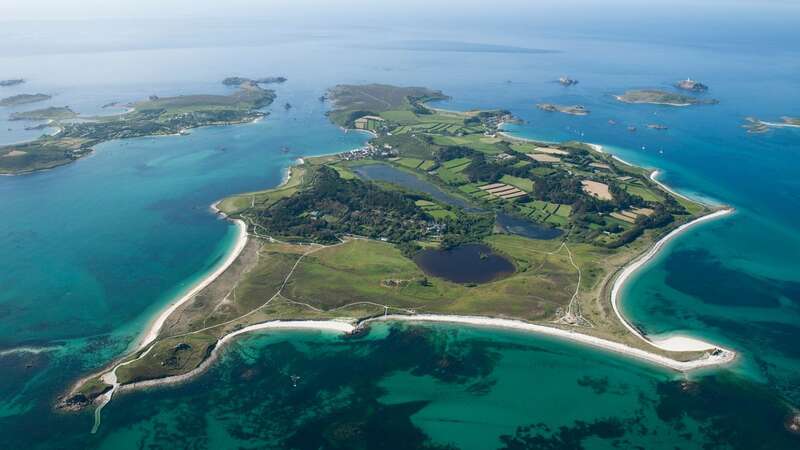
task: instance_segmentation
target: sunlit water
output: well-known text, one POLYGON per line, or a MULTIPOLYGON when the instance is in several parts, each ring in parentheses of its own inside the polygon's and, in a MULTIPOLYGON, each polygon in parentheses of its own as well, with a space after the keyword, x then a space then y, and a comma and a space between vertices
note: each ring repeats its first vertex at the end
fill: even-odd
MULTIPOLYGON (((648 45, 621 40, 557 39, 528 34, 500 37, 487 31, 486 41, 561 51, 545 54, 401 42, 421 35, 359 30, 277 34, 270 40, 255 26, 229 30, 221 45, 179 49, 148 45, 143 49, 74 53, 1 47, 2 76, 25 76, 28 84, 0 90, 2 96, 34 91, 55 94, 53 100, 19 109, 69 105, 84 115, 115 112, 100 106, 113 101, 129 102, 152 94, 226 92, 218 81, 229 75, 287 75, 269 117, 259 123, 193 130, 190 136, 147 138, 101 144, 92 156, 65 167, 28 176, 0 178, 0 351, 23 347, 43 350, 0 354, 0 441, 8 448, 138 448, 144 446, 211 448, 267 445, 298 448, 415 447, 452 445, 463 448, 562 446, 582 442, 587 447, 700 448, 705 440, 747 448, 795 446, 782 424, 788 411, 782 401, 800 404, 800 356, 794 343, 800 336, 800 289, 796 258, 800 251, 800 186, 797 180, 800 131, 782 129, 766 135, 748 135, 739 127, 746 115, 768 118, 798 114, 800 59, 794 49, 648 45), (296 157, 347 150, 363 143, 367 136, 341 131, 327 121, 319 96, 331 85, 343 82, 379 82, 436 87, 453 96, 448 108, 503 107, 527 120, 513 132, 545 140, 581 139, 602 144, 625 160, 663 170, 662 180, 685 193, 737 208, 737 214, 681 236, 627 286, 624 310, 642 328, 653 334, 681 331, 731 346, 743 355, 733 368, 690 376, 699 383, 685 388, 677 375, 620 357, 530 335, 442 326, 390 330, 382 325, 365 338, 348 342, 330 334, 284 333, 243 338, 207 374, 184 386, 125 395, 111 402, 98 435, 89 435, 91 416, 53 414, 52 403, 77 377, 123 352, 158 310, 217 263, 229 247, 234 229, 211 213, 208 205, 227 195, 276 185, 296 157), (662 87, 689 74, 710 85, 720 105, 689 108, 621 105, 610 95, 635 87, 662 87), (583 104, 593 112, 586 118, 549 114, 534 108, 541 101, 583 104), (564 73, 581 81, 567 90, 552 81, 564 73), (668 125, 667 132, 646 129, 648 122, 668 125), (248 46, 249 33, 259 36, 248 46)), ((5 110, 0 111, 0 142, 9 143, 36 137, 19 122, 7 122, 5 110)), ((475 43, 482 36, 438 29, 429 34, 475 43)))

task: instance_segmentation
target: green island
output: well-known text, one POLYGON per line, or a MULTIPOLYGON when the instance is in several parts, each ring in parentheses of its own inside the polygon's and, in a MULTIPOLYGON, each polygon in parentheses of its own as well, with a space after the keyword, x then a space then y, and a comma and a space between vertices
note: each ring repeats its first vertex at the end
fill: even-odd
POLYGON ((557 112, 565 114, 572 115, 584 116, 589 114, 590 110, 581 105, 562 105, 546 103, 541 103, 536 105, 539 109, 544 111, 551 112, 557 112))
POLYGON ((624 103, 643 104, 652 104, 674 106, 711 105, 719 103, 717 99, 699 98, 688 95, 652 89, 645 89, 643 90, 627 90, 624 94, 615 96, 616 99, 624 103))
POLYGON ((50 107, 36 110, 17 112, 12 113, 9 117, 9 120, 14 121, 47 121, 51 120, 56 121, 67 120, 75 118, 78 114, 72 110, 67 106, 62 107, 50 107))
POLYGON ((44 101, 52 98, 50 95, 38 93, 39 94, 20 94, 0 99, 0 107, 9 107, 22 105, 44 101))
POLYGON ((228 95, 187 95, 160 98, 156 96, 132 104, 130 112, 113 116, 89 117, 79 121, 70 121, 66 109, 49 109, 21 113, 17 117, 23 119, 34 116, 38 121, 48 115, 62 117, 47 117, 59 131, 53 135, 44 135, 32 142, 0 146, 0 174, 21 174, 51 168, 70 163, 90 153, 95 145, 109 140, 147 136, 176 134, 192 128, 213 125, 224 125, 251 122, 266 115, 258 109, 271 104, 275 97, 274 91, 263 89, 256 83, 246 81, 241 83, 236 91, 228 95))
POLYGON ((502 123, 514 119, 506 110, 456 112, 434 109, 426 103, 447 97, 437 90, 376 85, 336 85, 327 95, 334 105, 328 117, 339 126, 373 132, 369 145, 345 153, 300 160, 285 183, 273 189, 236 195, 220 201, 215 207, 244 231, 228 262, 170 307, 149 328, 136 350, 80 382, 60 400, 59 408, 74 410, 107 403, 115 392, 188 379, 211 365, 220 347, 232 337, 248 330, 294 323, 353 327, 352 335, 367 331, 370 320, 457 318, 479 324, 506 323, 641 357, 680 371, 730 361, 734 353, 714 346, 656 346, 617 313, 614 290, 629 273, 632 261, 644 262, 670 237, 691 223, 721 212, 672 193, 655 181, 647 170, 628 165, 588 143, 542 143, 514 138, 501 132, 502 123))

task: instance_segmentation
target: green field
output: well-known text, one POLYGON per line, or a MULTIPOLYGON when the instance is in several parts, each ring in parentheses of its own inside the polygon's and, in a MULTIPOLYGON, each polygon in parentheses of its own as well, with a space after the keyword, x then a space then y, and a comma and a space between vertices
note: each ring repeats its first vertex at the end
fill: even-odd
POLYGON ((531 179, 523 178, 516 177, 509 175, 504 175, 499 181, 516 187, 524 191, 529 193, 533 191, 534 183, 531 179))
POLYGON ((396 159, 395 163, 407 168, 411 169, 415 169, 419 167, 423 162, 423 160, 414 158, 401 158, 397 160, 396 159))
POLYGON ((521 317, 530 320, 542 319, 553 313, 557 307, 568 302, 577 280, 577 274, 564 255, 548 255, 537 248, 544 247, 552 251, 553 243, 544 241, 530 246, 527 239, 510 236, 495 236, 488 242, 499 251, 511 257, 519 269, 518 273, 505 279, 473 287, 469 287, 426 276, 412 261, 402 256, 396 248, 386 243, 357 240, 338 247, 317 252, 303 261, 287 286, 286 296, 296 301, 307 303, 322 309, 339 308, 358 302, 373 302, 392 307, 420 309, 430 312, 461 314, 466 313, 521 317), (385 280, 398 280, 398 286, 386 287, 385 280), (420 282, 424 279, 429 280, 427 285, 420 282))

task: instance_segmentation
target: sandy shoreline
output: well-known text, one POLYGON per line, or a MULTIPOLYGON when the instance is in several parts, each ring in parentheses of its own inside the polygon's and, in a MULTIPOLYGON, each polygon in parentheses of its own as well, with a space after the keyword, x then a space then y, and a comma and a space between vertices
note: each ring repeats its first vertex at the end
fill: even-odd
POLYGON ((290 321, 280 321, 276 320, 248 326, 224 336, 218 340, 210 355, 196 368, 184 374, 163 378, 127 384, 119 387, 119 392, 126 392, 141 388, 153 387, 180 383, 192 379, 206 371, 219 357, 224 346, 238 336, 247 333, 264 330, 304 330, 337 332, 346 334, 354 331, 356 327, 350 323, 343 321, 332 320, 320 321, 316 320, 290 321))
MULTIPOLYGON (((224 261, 220 264, 211 272, 196 283, 184 294, 180 298, 173 302, 157 316, 155 320, 148 326, 136 346, 136 350, 141 350, 156 339, 161 328, 168 317, 179 307, 188 301, 210 284, 228 268, 238 257, 244 248, 247 242, 247 227, 243 220, 236 219, 231 221, 237 225, 237 238, 233 247, 228 253, 224 261)), ((221 214, 217 207, 218 202, 211 206, 212 210, 221 214)))
POLYGON ((735 353, 724 351, 716 356, 710 354, 706 357, 684 362, 636 348, 620 343, 573 331, 511 319, 493 318, 478 316, 438 315, 421 314, 405 316, 401 315, 390 315, 372 319, 371 321, 435 322, 464 324, 484 327, 516 330, 551 336, 607 350, 650 362, 660 366, 682 372, 686 372, 697 368, 713 366, 729 363, 735 358, 735 353))
POLYGON ((719 347, 697 339, 676 335, 665 339, 653 340, 649 339, 627 321, 620 311, 619 306, 620 291, 630 276, 650 261, 663 247, 668 242, 690 228, 705 222, 731 214, 734 209, 724 209, 701 217, 678 227, 661 239, 646 252, 627 265, 616 278, 612 287, 610 298, 614 312, 622 324, 633 334, 642 340, 660 349, 668 351, 696 351, 711 350, 719 347))

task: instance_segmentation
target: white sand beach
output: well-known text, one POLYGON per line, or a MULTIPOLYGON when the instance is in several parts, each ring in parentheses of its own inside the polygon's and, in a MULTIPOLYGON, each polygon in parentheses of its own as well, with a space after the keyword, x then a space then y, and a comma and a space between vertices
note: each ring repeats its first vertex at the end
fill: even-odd
POLYGON ((421 314, 408 316, 400 315, 389 315, 373 319, 373 321, 385 321, 390 320, 416 322, 441 322, 510 329, 548 335, 600 348, 643 360, 678 371, 684 372, 699 368, 727 364, 735 359, 735 353, 723 349, 715 354, 708 353, 705 357, 689 361, 679 361, 620 343, 568 330, 516 320, 482 317, 478 316, 432 315, 421 314))
MULTIPOLYGON (((161 313, 148 327, 140 339, 136 349, 141 350, 154 341, 167 318, 179 307, 205 288, 227 269, 238 257, 244 248, 247 242, 247 228, 245 223, 240 220, 233 220, 237 227, 238 236, 234 245, 223 262, 218 265, 215 269, 189 289, 185 294, 165 308, 161 313)), ((215 204, 211 206, 214 210, 218 211, 215 204)))
POLYGON ((610 295, 613 309, 618 318, 630 332, 644 341, 660 349, 670 351, 698 351, 711 350, 721 347, 690 337, 674 335, 664 339, 657 339, 653 340, 646 337, 626 320, 620 311, 619 304, 620 292, 625 282, 638 270, 654 257, 663 246, 672 239, 694 226, 731 214, 734 209, 724 209, 701 217, 678 227, 660 240, 644 254, 625 267, 616 278, 610 295))

